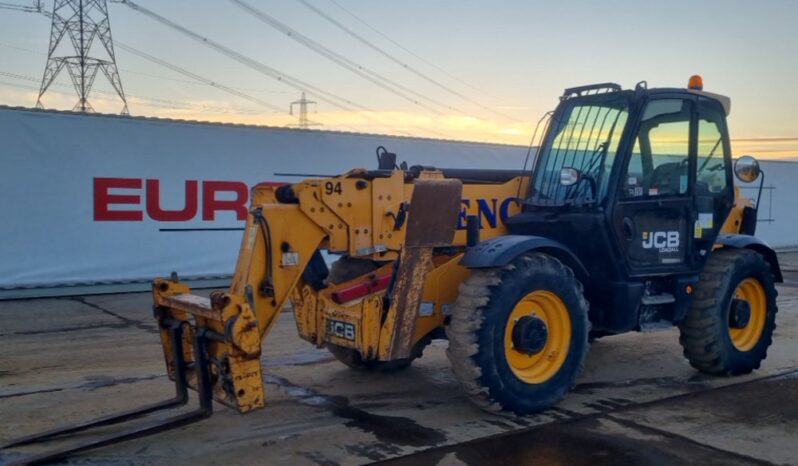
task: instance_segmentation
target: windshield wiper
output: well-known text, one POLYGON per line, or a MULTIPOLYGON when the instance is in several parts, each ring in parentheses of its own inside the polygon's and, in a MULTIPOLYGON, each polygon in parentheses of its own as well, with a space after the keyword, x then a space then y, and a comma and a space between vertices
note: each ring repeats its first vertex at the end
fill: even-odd
POLYGON ((583 165, 584 169, 581 173, 582 179, 570 188, 565 198, 565 205, 571 205, 576 203, 574 199, 581 189, 583 179, 587 180, 591 188, 592 198, 584 204, 596 203, 598 194, 598 183, 592 172, 601 166, 601 164, 596 165, 596 161, 603 161, 609 148, 609 139, 600 143, 591 155, 588 163, 583 165))
POLYGON ((717 141, 713 147, 713 148, 705 159, 701 166, 697 171, 698 174, 702 173, 706 166, 714 155, 717 149, 722 141, 722 137, 717 140, 717 141))

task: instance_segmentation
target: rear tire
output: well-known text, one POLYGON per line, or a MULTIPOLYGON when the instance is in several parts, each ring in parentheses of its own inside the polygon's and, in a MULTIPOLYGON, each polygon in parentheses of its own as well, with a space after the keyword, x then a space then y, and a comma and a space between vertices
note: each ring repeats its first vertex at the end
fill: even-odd
POLYGON ((588 303, 583 296, 582 286, 570 269, 555 258, 541 253, 526 253, 501 268, 473 270, 470 277, 460 285, 460 293, 454 306, 447 332, 449 343, 447 354, 455 375, 470 398, 483 409, 495 411, 506 410, 522 415, 542 411, 558 403, 574 385, 582 370, 589 345, 588 303), (543 320, 544 330, 536 320, 543 320))
POLYGON ((691 307, 685 319, 679 326, 681 333, 680 340, 685 356, 693 367, 705 373, 727 375, 745 374, 759 368, 766 356, 776 326, 775 319, 777 308, 774 278, 768 262, 757 252, 746 249, 721 249, 712 254, 700 276, 691 307), (742 304, 744 317, 738 317, 742 300, 748 304, 742 304))
MULTIPOLYGON (((360 352, 354 349, 332 344, 327 344, 327 348, 336 359, 352 369, 371 372, 395 372, 409 367, 414 359, 422 357, 424 348, 431 343, 431 337, 424 337, 412 348, 410 357, 391 361, 384 361, 364 360, 360 352)), ((328 282, 332 284, 339 284, 367 274, 382 266, 377 262, 367 259, 354 258, 347 256, 343 256, 332 264, 328 278, 328 282)))
POLYGON ((336 345, 328 344, 327 347, 330 352, 338 361, 355 370, 369 372, 396 372, 408 368, 414 360, 422 357, 424 349, 431 343, 431 336, 426 336, 417 342, 411 351, 411 357, 389 361, 364 360, 360 352, 354 349, 336 345))

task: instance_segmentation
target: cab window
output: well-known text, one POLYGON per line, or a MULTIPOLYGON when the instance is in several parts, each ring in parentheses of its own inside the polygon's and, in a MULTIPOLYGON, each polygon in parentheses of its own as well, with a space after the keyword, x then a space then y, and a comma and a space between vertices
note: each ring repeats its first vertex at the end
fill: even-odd
POLYGON ((648 103, 641 119, 641 123, 623 181, 624 185, 623 194, 628 197, 684 196, 688 194, 689 180, 689 160, 691 105, 689 101, 678 99, 660 99, 648 103))
POLYGON ((537 157, 535 175, 531 189, 532 195, 531 202, 537 205, 561 205, 578 200, 590 199, 601 202, 606 195, 609 176, 628 116, 628 97, 621 95, 606 95, 580 101, 566 107, 552 122, 553 126, 537 157), (583 182, 570 187, 562 186, 559 181, 560 173, 563 168, 575 168, 581 173, 583 182))
POLYGON ((731 182, 731 169, 730 165, 731 157, 725 125, 725 114, 720 106, 701 98, 699 104, 697 146, 697 162, 695 166, 695 186, 697 217, 694 233, 694 237, 698 239, 712 239, 724 221, 733 202, 733 186, 731 182))
POLYGON ((715 112, 702 111, 698 124, 698 148, 697 152, 698 158, 696 168, 696 189, 698 193, 722 193, 727 187, 727 161, 720 124, 722 117, 715 112))

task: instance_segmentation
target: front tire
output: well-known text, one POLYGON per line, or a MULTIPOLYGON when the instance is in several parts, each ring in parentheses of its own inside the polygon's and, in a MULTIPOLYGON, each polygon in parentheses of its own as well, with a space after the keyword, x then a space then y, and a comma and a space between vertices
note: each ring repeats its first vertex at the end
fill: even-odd
POLYGON ((574 386, 583 366, 589 345, 588 302, 583 298, 582 286, 571 270, 557 259, 543 253, 526 253, 501 268, 472 271, 471 275, 460 287, 460 294, 454 306, 447 332, 449 343, 447 354, 455 374, 465 391, 476 404, 487 410, 507 410, 522 415, 538 412, 553 406, 574 386))
POLYGON ((684 349, 684 354, 692 366, 701 371, 709 374, 732 375, 745 374, 759 368, 766 356, 776 326, 775 319, 777 309, 774 279, 769 263, 757 252, 745 249, 723 249, 713 253, 701 274, 691 307, 685 319, 679 326, 681 333, 680 342, 684 349))

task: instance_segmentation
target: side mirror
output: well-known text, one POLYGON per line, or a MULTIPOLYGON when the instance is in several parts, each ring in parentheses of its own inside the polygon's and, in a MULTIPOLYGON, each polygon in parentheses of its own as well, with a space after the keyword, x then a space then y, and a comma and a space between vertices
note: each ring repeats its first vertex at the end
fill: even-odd
POLYGON ((756 180, 761 175, 761 170, 758 162, 753 156, 746 155, 737 159, 734 164, 734 173, 739 180, 746 183, 750 183, 756 180))
POLYGON ((567 187, 572 186, 579 182, 581 178, 581 173, 577 169, 570 167, 565 167, 560 170, 560 185, 567 187))

